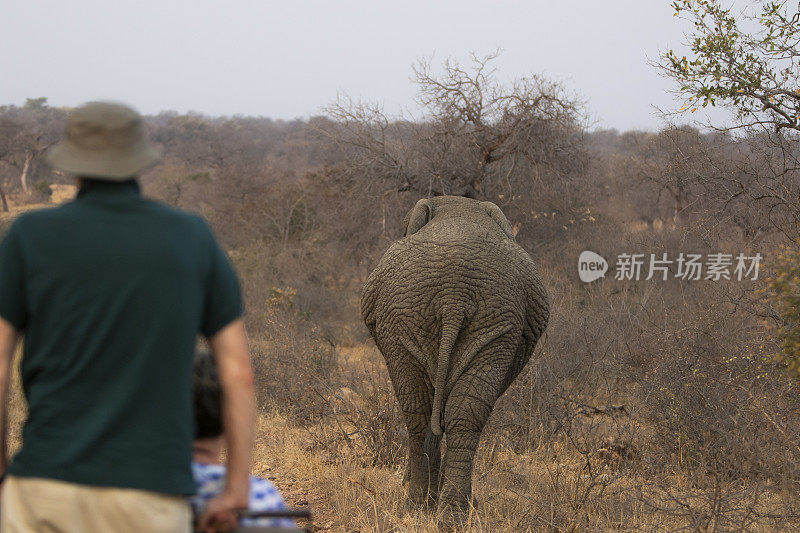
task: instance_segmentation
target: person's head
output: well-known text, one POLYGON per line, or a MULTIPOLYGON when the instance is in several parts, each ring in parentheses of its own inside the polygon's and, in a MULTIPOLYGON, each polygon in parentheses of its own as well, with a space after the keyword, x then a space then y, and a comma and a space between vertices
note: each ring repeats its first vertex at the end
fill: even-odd
POLYGON ((222 408, 222 395, 221 386, 215 362, 211 353, 206 350, 198 350, 195 355, 193 370, 193 398, 195 417, 195 439, 210 439, 220 437, 223 433, 222 408))
POLYGON ((161 155, 145 140, 142 117, 135 110, 125 105, 106 102, 91 102, 75 109, 70 115, 63 141, 52 147, 47 153, 47 159, 52 166, 67 173, 84 178, 91 178, 109 181, 126 181, 138 175, 141 171, 159 161, 161 155))

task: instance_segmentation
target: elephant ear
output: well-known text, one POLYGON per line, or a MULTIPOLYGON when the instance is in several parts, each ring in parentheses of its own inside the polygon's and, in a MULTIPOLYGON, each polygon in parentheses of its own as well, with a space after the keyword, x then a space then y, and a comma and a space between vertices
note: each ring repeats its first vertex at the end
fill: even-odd
POLYGON ((479 204, 487 213, 492 220, 497 223, 505 234, 513 241, 515 241, 515 236, 508 220, 497 205, 488 201, 484 201, 479 204))
POLYGON ((433 206, 429 199, 420 199, 410 213, 408 217, 405 234, 406 237, 412 235, 417 232, 429 222, 433 214, 433 206))

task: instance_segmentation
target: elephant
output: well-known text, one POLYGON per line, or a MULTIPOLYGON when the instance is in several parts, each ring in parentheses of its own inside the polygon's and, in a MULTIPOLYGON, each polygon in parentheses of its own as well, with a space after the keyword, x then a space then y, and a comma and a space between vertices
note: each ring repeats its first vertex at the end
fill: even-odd
POLYGON ((471 482, 474 455, 484 427, 496 402, 523 369, 549 320, 549 298, 533 260, 517 242, 510 223, 495 203, 450 195, 419 200, 404 219, 404 237, 391 245, 368 277, 361 295, 361 314, 370 333, 385 360, 394 392, 404 417, 410 439, 405 481, 408 501, 413 505, 436 509, 453 517, 465 517, 473 500, 471 482), (446 451, 442 460, 440 448, 443 432, 446 437, 446 451))

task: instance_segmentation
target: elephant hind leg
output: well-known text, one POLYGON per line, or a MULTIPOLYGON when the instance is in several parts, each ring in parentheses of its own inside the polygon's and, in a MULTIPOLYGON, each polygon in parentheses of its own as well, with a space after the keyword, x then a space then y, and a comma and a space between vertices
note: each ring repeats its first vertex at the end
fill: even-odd
POLYGON ((493 343, 476 355, 474 363, 459 378, 449 395, 445 410, 445 430, 447 445, 442 470, 442 480, 439 497, 439 507, 446 520, 464 520, 473 502, 471 485, 474 456, 484 427, 488 420, 496 401, 505 389, 505 384, 515 351, 508 340, 500 340, 493 343))
POLYGON ((442 468, 442 480, 439 497, 439 507, 446 517, 453 515, 461 518, 465 517, 472 502, 472 474, 474 457, 477 449, 483 427, 491 411, 491 407, 473 405, 462 413, 456 414, 447 420, 445 432, 447 439, 447 445, 442 468))
POLYGON ((409 436, 409 450, 404 482, 407 486, 408 503, 415 507, 423 507, 430 506, 435 508, 439 483, 441 458, 438 439, 430 433, 429 421, 432 409, 433 387, 425 369, 410 352, 400 346, 395 346, 393 351, 384 355, 397 399, 404 416, 409 436))

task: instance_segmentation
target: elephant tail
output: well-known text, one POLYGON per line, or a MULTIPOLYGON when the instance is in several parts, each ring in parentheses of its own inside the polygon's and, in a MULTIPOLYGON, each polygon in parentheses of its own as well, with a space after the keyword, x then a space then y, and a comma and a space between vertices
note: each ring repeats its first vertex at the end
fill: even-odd
POLYGON ((434 386, 434 397, 430 425, 431 430, 434 435, 438 437, 442 436, 442 426, 441 419, 443 414, 444 394, 453 350, 464 318, 453 313, 444 312, 434 386))
MULTIPOLYGON (((441 459, 441 445, 442 435, 434 435, 431 428, 426 428, 425 438, 423 448, 422 471, 427 473, 430 477, 432 470, 438 471, 439 466, 441 459), (433 465, 436 465, 434 470, 433 465)), ((428 482, 432 482, 434 487, 438 485, 438 479, 434 480, 432 479, 428 482)))

